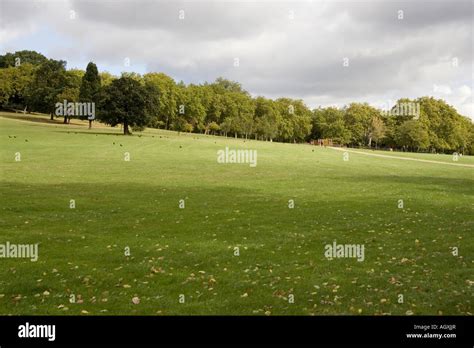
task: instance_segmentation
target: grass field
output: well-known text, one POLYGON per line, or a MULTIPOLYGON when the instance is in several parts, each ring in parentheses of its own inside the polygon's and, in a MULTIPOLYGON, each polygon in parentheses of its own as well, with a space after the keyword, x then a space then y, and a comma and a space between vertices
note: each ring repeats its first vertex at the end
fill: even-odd
MULTIPOLYGON (((374 157, 351 153, 349 161, 344 161, 341 151, 306 145, 286 144, 150 130, 127 137, 120 135, 120 129, 101 126, 88 130, 85 124, 50 124, 39 116, 23 121, 19 115, 0 114, 1 178, 0 243, 39 243, 39 258, 36 263, 26 259, 0 259, 0 314, 126 315, 221 314, 229 315, 422 314, 453 314, 472 315, 474 235, 474 168, 374 157), (258 164, 254 169, 245 164, 218 164, 215 153, 226 146, 236 149, 254 149, 258 151, 258 164), (349 258, 329 260, 324 256, 324 245, 334 242, 365 244, 365 261, 349 258), (295 201, 294 210, 287 207, 290 199, 295 201), (70 199, 75 199, 76 209, 70 209, 70 199), (178 208, 180 199, 185 200, 185 209, 178 208), (452 247, 458 247, 459 256, 452 255, 452 247), (124 161, 124 152, 130 152, 130 161, 124 161), (21 161, 15 161, 16 152, 21 153, 21 161), (240 255, 234 256, 235 247, 239 247, 240 255), (294 295, 294 303, 289 303, 289 295, 294 295), (178 302, 182 293, 186 302, 178 302), (131 256, 124 256, 128 246, 131 256), (73 293, 76 303, 69 303, 73 293), (398 208, 400 198, 405 207, 398 208), (402 293, 403 303, 397 302, 402 293)), ((465 156, 458 163, 474 163, 473 159, 465 156)), ((438 160, 444 155, 420 155, 438 160)))

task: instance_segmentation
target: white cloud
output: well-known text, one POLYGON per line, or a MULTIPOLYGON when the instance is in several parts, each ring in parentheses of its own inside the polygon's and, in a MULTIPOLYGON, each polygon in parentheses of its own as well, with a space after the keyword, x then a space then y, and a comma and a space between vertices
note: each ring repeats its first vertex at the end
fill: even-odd
POLYGON ((85 65, 89 59, 96 61, 101 69, 149 71, 161 71, 186 82, 210 81, 220 76, 237 80, 254 95, 300 97, 313 107, 320 105, 342 105, 350 101, 366 101, 372 103, 382 103, 402 97, 413 98, 426 95, 437 95, 451 101, 458 110, 472 117, 472 93, 469 87, 472 76, 472 15, 470 3, 461 1, 441 2, 402 2, 358 1, 329 3, 325 1, 303 2, 252 2, 246 1, 221 3, 210 1, 127 1, 106 2, 92 1, 2 0, 1 4, 6 23, 0 25, 0 41, 4 50, 30 49, 24 45, 31 41, 37 42, 35 35, 42 31, 55 33, 54 39, 39 35, 43 53, 68 60, 72 66, 85 65), (129 69, 123 66, 124 57, 130 57, 132 64, 129 69), (341 61, 345 57, 349 58, 349 67, 344 68, 341 61), (399 21, 397 14, 401 8, 404 12, 404 19, 399 21), (77 13, 74 21, 69 18, 71 8, 77 13), (238 56, 241 66, 235 69, 233 61, 238 56), (185 19, 179 20, 179 10, 185 10, 185 19), (458 64, 453 64, 454 57, 458 64))

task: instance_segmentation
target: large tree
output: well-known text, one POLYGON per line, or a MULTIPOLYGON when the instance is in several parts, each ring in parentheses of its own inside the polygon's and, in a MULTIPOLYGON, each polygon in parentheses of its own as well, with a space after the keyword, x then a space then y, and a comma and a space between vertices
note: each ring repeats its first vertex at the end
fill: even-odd
POLYGON ((344 122, 344 111, 335 107, 330 107, 326 108, 319 108, 314 111, 313 123, 313 134, 317 136, 316 138, 331 139, 340 144, 345 145, 350 142, 351 137, 351 133, 344 122))
POLYGON ((34 65, 39 65, 49 60, 45 56, 35 51, 21 50, 23 51, 18 51, 14 53, 7 53, 4 55, 0 55, 0 68, 15 67, 21 66, 26 63, 34 65))
POLYGON ((55 111, 55 105, 58 99, 59 94, 62 93, 67 84, 66 69, 65 70, 66 62, 64 61, 58 61, 50 59, 40 65, 36 71, 32 82, 29 87, 28 97, 28 101, 33 110, 50 114, 52 121, 55 111))
POLYGON ((104 87, 110 85, 113 80, 116 79, 116 76, 115 76, 110 73, 106 71, 103 71, 99 73, 99 74, 101 81, 101 87, 104 87))
POLYGON ((187 86, 183 84, 178 84, 177 102, 178 110, 178 122, 175 121, 173 128, 180 131, 187 129, 187 130, 192 129, 197 131, 201 131, 205 129, 204 120, 206 112, 203 102, 203 88, 197 85, 191 84, 187 86))
POLYGON ((165 129, 169 129, 170 125, 174 122, 178 114, 178 89, 174 80, 165 74, 161 73, 148 73, 143 76, 144 82, 147 89, 158 95, 158 103, 153 104, 154 109, 150 111, 153 117, 152 122, 158 125, 162 125, 165 129))
POLYGON ((7 68, 0 69, 0 106, 4 107, 9 106, 7 107, 17 109, 19 108, 24 109, 27 105, 27 95, 29 87, 33 80, 34 76, 34 65, 26 63, 16 67, 14 65, 7 68))
MULTIPOLYGON (((97 67, 93 62, 89 62, 87 66, 86 71, 82 79, 80 89, 79 98, 81 102, 92 103, 97 104, 99 100, 99 95, 101 87, 101 79, 97 67)), ((89 130, 92 126, 93 119, 88 118, 89 124, 89 130)))
POLYGON ((102 98, 101 97, 98 119, 109 125, 114 126, 122 123, 123 127, 124 135, 130 135, 129 127, 143 127, 147 125, 149 113, 147 107, 148 91, 141 83, 132 77, 122 76, 120 79, 113 80, 111 84, 103 89, 102 98))
POLYGON ((369 132, 368 135, 369 139, 368 142, 368 146, 371 147, 373 140, 375 143, 375 147, 377 147, 377 145, 385 136, 385 125, 382 119, 383 118, 377 117, 379 116, 374 116, 371 121, 369 128, 369 132))
POLYGON ((417 120, 410 120, 403 123, 397 127, 395 135, 398 145, 409 150, 413 151, 417 151, 427 149, 430 144, 429 134, 427 130, 423 124, 417 120))
POLYGON ((223 123, 222 117, 221 117, 224 111, 224 95, 217 93, 213 85, 206 83, 201 87, 202 98, 201 96, 201 102, 204 108, 205 112, 205 117, 204 121, 205 125, 205 133, 215 132, 217 128, 220 128, 219 124, 223 123), (211 131, 211 124, 213 129, 211 131), (215 126, 218 125, 218 127, 215 126))
POLYGON ((375 108, 370 106, 366 103, 352 103, 347 107, 345 109, 345 123, 347 127, 351 130, 351 143, 355 145, 369 145, 369 142, 371 142, 370 136, 370 132, 372 124, 373 117, 380 117, 380 111, 375 108))
POLYGON ((293 142, 302 141, 311 133, 312 123, 311 125, 312 117, 312 113, 304 103, 302 100, 297 100, 289 98, 280 98, 275 101, 278 106, 279 112, 282 117, 279 136, 280 140, 293 142))
POLYGON ((235 107, 234 130, 235 134, 242 134, 247 139, 253 132, 255 123, 254 118, 255 106, 250 95, 245 92, 231 92, 229 96, 232 100, 232 102, 235 107))
POLYGON ((255 131, 256 135, 261 137, 261 139, 273 141, 273 140, 278 134, 279 127, 282 121, 282 117, 276 104, 273 100, 262 97, 257 97, 255 100, 255 131))

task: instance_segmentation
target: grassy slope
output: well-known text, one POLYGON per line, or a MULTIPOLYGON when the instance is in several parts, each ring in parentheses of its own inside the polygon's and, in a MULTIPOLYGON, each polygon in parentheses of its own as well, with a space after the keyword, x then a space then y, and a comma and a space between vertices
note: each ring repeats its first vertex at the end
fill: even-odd
POLYGON ((130 137, 121 137, 119 129, 99 128, 89 131, 82 125, 51 125, 0 117, 1 179, 0 243, 40 243, 40 258, 36 263, 19 259, 0 259, 0 314, 227 314, 406 314, 471 314, 473 250, 473 169, 351 154, 350 161, 344 163, 341 152, 311 146, 259 142, 181 134, 152 130, 130 137), (324 245, 335 240, 339 243, 364 243, 366 248, 365 262, 348 259, 325 260, 324 245), (258 149, 258 166, 217 164, 216 151, 226 147, 258 149), (68 303, 70 293, 82 297, 83 303, 68 303), (461 256, 453 257, 449 249, 458 246, 461 256), (186 304, 178 303, 178 294, 186 294, 186 304), (14 152, 21 152, 22 162, 14 162, 14 152), (179 199, 186 199, 186 209, 178 209, 179 199), (288 199, 295 199, 296 209, 288 209, 288 199), (288 293, 295 294, 295 304, 288 304, 288 293), (397 294, 404 294, 405 303, 397 304, 397 294), (69 209, 69 199, 76 199, 76 209, 69 209), (405 209, 397 209, 398 199, 404 199, 405 209), (131 162, 123 161, 125 151, 130 152, 131 162), (131 247, 131 257, 124 256, 125 246, 131 247), (233 256, 234 246, 240 247, 240 256, 233 256), (130 299, 140 297, 141 303, 135 306, 130 299))
POLYGON ((348 149, 351 150, 358 151, 373 154, 377 154, 389 156, 402 157, 406 157, 425 160, 429 160, 449 163, 460 164, 465 164, 474 165, 474 156, 458 156, 457 161, 452 159, 454 158, 452 154, 439 154, 417 153, 408 152, 392 151, 378 150, 356 149, 348 149))

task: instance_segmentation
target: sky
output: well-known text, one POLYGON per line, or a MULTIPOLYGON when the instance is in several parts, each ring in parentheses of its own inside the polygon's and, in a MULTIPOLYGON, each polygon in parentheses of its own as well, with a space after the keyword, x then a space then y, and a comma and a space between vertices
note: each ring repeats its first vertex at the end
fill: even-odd
POLYGON ((474 77, 473 0, 399 1, 334 1, 324 0, 284 1, 132 0, 0 0, 0 54, 26 49, 40 52, 50 58, 67 60, 69 68, 84 69, 89 61, 94 61, 101 72, 105 70, 117 75, 127 70, 141 73, 163 72, 180 82, 193 83, 213 82, 219 76, 240 82, 253 96, 263 95, 270 98, 287 97, 302 99, 312 108, 320 106, 342 106, 351 102, 365 102, 383 109, 390 108, 398 98, 429 96, 444 99, 462 114, 474 119, 474 77))

